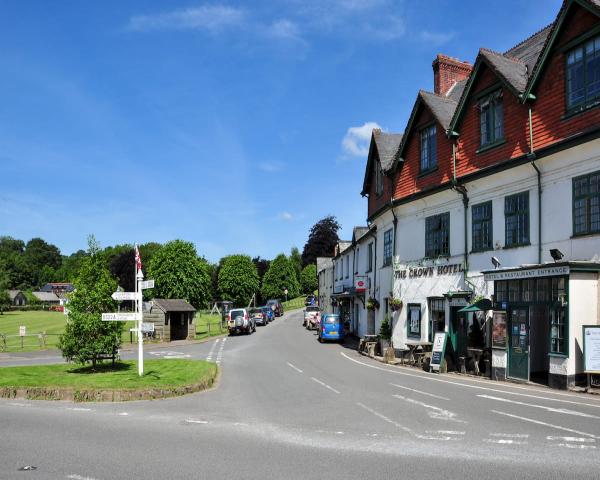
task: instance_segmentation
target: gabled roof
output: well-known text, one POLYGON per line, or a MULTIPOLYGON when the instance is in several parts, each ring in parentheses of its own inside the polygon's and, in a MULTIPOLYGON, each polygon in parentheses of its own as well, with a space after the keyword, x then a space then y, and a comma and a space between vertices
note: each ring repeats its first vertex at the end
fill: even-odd
POLYGON ((331 257, 317 257, 316 259, 317 273, 318 273, 328 268, 331 268, 332 264, 332 260, 331 257))
POLYGON ((190 304, 182 299, 158 299, 156 298, 152 300, 154 307, 158 307, 163 313, 172 312, 194 312, 197 310, 190 304))
POLYGON ((14 301, 16 297, 20 294, 22 294, 22 291, 20 290, 8 290, 9 298, 10 296, 11 301, 14 301))
POLYGON ((363 184, 362 195, 366 195, 370 186, 371 175, 372 175, 374 162, 378 160, 384 173, 388 173, 393 167, 397 151, 403 136, 403 134, 382 132, 380 129, 373 129, 369 149, 363 184))
POLYGON ((546 31, 544 41, 530 71, 529 81, 523 98, 527 99, 531 93, 543 69, 550 52, 560 31, 567 14, 571 6, 576 3, 591 12, 600 16, 600 0, 564 0, 555 20, 551 25, 542 31, 546 31))
POLYGON ((531 69, 527 66, 536 62, 542 50, 542 46, 548 36, 551 26, 548 26, 538 32, 509 50, 504 54, 483 48, 480 49, 472 71, 464 87, 448 129, 450 134, 456 130, 471 90, 483 65, 490 69, 512 93, 520 99, 525 95, 529 78, 528 73, 531 69))
POLYGON ((353 234, 352 243, 355 244, 365 235, 369 232, 369 227, 365 226, 355 226, 353 230, 353 234))
POLYGON ((443 128, 446 131, 457 105, 456 101, 453 98, 453 91, 457 88, 457 92, 461 92, 464 87, 464 82, 457 82, 452 89, 450 89, 447 96, 439 95, 428 91, 420 90, 415 101, 402 141, 400 144, 394 165, 395 169, 403 154, 420 107, 424 105, 428 108, 436 120, 443 128))
POLYGON ((53 292, 35 291, 37 292, 32 292, 32 293, 39 301, 44 302, 59 302, 59 297, 55 294, 53 292))

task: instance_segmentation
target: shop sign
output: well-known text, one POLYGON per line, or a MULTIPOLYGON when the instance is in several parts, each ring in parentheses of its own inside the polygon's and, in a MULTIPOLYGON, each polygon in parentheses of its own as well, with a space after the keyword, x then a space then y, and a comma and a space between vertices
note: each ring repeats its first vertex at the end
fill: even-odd
POLYGON ((560 266, 556 267, 548 267, 535 269, 503 271, 484 273, 484 281, 510 280, 515 279, 523 279, 544 277, 555 276, 568 275, 570 271, 569 266, 560 266))
POLYGON ((464 271, 464 267, 462 263, 456 263, 454 264, 449 264, 433 266, 415 267, 407 267, 398 264, 394 265, 394 275, 396 279, 418 278, 422 278, 462 273, 464 271))
POLYGON ((367 288, 368 278, 365 276, 356 276, 355 279, 355 289, 356 293, 363 293, 365 292, 367 288))
POLYGON ((446 332, 436 332, 434 338, 432 349, 432 355, 430 365, 430 371, 439 371, 442 363, 444 359, 446 344, 447 334, 446 332))
POLYGON ((506 311, 494 311, 492 318, 492 347, 505 349, 507 346, 507 336, 506 311))
POLYGON ((600 373, 600 325, 583 325, 584 369, 585 373, 600 373))

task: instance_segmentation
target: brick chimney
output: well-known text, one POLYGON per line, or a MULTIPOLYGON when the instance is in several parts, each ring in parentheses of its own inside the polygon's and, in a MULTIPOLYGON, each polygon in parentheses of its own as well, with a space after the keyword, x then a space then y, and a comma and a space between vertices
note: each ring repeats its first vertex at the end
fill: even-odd
POLYGON ((469 62, 464 62, 457 59, 440 54, 438 54, 432 65, 434 73, 434 93, 445 96, 450 89, 454 86, 456 82, 467 79, 473 67, 469 62))

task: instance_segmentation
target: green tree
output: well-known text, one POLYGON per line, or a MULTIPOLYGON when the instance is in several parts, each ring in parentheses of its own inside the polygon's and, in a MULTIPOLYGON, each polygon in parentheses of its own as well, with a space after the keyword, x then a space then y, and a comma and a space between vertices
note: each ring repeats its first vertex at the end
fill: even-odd
POLYGON ((290 253, 289 260, 293 267, 296 274, 297 279, 300 284, 301 282, 301 274, 303 265, 302 264, 302 258, 298 248, 294 246, 291 249, 290 253))
POLYGON ((106 265, 106 260, 94 237, 90 236, 88 240, 88 256, 83 260, 79 274, 74 283, 76 289, 70 296, 68 307, 69 311, 65 332, 59 339, 59 346, 65 359, 82 364, 91 363, 95 368, 98 357, 102 354, 111 353, 120 347, 122 330, 125 325, 121 322, 102 322, 100 313, 113 311, 116 307, 116 302, 110 297, 118 285, 110 273, 106 265))
POLYGON ((153 256, 148 269, 148 276, 155 280, 154 296, 158 298, 178 298, 186 300, 197 308, 205 308, 210 300, 211 294, 211 281, 207 262, 197 256, 196 249, 192 243, 179 240, 174 240, 163 245, 153 256))
POLYGON ((301 273, 301 284, 303 293, 307 294, 311 294, 318 288, 318 284, 317 273, 315 264, 312 264, 305 266, 301 273))
POLYGON ((79 250, 69 256, 63 256, 62 260, 62 264, 60 268, 56 270, 54 275, 55 281, 62 282, 74 282, 79 273, 79 270, 83 261, 88 255, 84 250, 79 250))
POLYGON ((243 307, 247 306, 251 299, 253 294, 257 293, 260 286, 258 273, 255 265, 250 257, 246 255, 231 255, 224 258, 218 274, 218 289, 223 299, 233 301, 236 306, 243 307))
POLYGON ((263 298, 280 298, 284 297, 284 291, 287 287, 288 293, 288 298, 293 298, 299 295, 300 287, 294 268, 289 260, 284 254, 280 254, 271 262, 268 270, 265 274, 261 291, 263 298))
POLYGON ((9 282, 8 275, 4 272, 0 270, 0 315, 3 315, 4 311, 9 309, 12 303, 8 292, 9 286, 9 282))
POLYGON ((308 240, 304 247, 302 255, 303 265, 308 265, 316 262, 316 257, 332 257, 334 253, 334 248, 339 239, 338 232, 341 227, 334 216, 327 216, 316 223, 310 230, 308 240))

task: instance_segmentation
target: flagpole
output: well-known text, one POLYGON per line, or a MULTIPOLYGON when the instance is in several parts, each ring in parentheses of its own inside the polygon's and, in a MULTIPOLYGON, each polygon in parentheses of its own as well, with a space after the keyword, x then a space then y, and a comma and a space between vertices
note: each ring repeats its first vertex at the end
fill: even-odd
POLYGON ((138 315, 137 329, 138 341, 138 375, 142 377, 144 372, 143 357, 143 346, 142 323, 143 318, 142 289, 143 273, 141 269, 141 259, 137 243, 135 246, 135 259, 136 281, 136 298, 135 303, 136 307, 135 310, 138 315))

